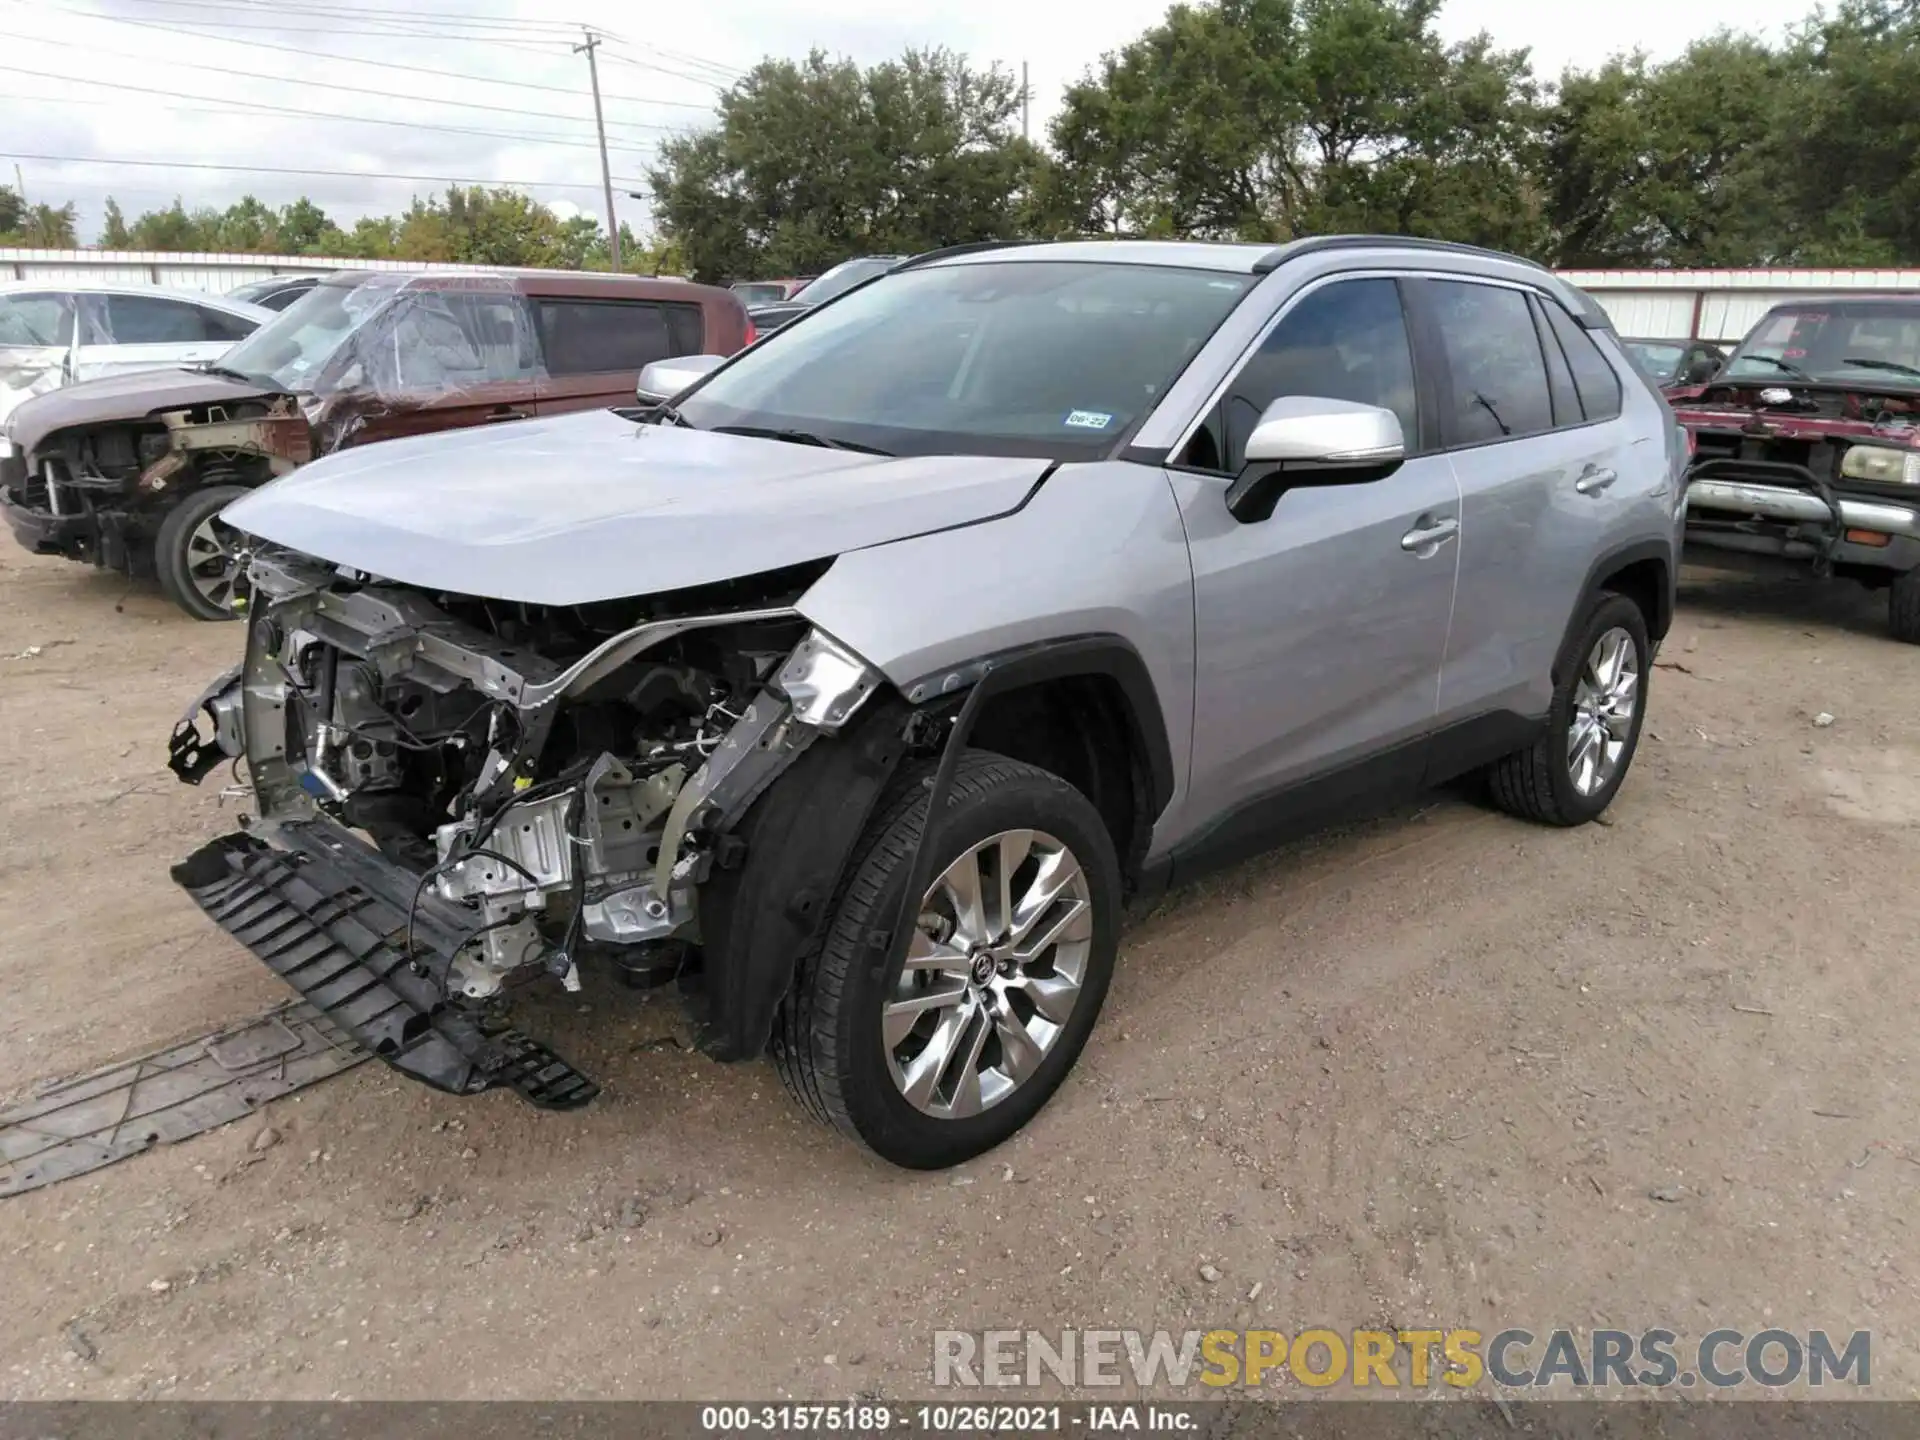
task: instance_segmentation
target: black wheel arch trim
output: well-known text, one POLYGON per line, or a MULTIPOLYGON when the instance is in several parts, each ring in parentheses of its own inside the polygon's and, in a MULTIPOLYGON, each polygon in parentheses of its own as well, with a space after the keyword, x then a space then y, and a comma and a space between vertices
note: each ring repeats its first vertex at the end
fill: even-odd
POLYGON ((1589 568, 1580 593, 1580 601, 1569 621, 1563 645, 1569 641, 1594 597, 1603 589, 1606 580, 1629 566, 1657 560, 1663 571, 1663 583, 1655 596, 1655 614, 1648 617, 1649 638, 1657 644, 1668 633, 1676 607, 1678 582, 1678 558, 1672 543, 1654 538, 1629 543, 1603 553, 1589 568))

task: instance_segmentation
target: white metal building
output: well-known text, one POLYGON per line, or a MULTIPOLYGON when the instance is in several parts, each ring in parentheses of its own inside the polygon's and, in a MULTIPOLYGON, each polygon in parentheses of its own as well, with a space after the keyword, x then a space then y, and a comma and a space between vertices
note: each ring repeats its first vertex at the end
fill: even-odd
POLYGON ((1770 307, 1788 298, 1872 294, 1920 294, 1920 270, 1784 269, 1650 270, 1562 271, 1563 277, 1589 293, 1608 311, 1621 335, 1650 338, 1697 338, 1729 344, 1740 341, 1770 307))
MULTIPOLYGON (((1792 297, 1870 293, 1920 293, 1920 270, 1776 269, 1562 271, 1565 278, 1593 295, 1610 314, 1622 335, 1652 338, 1697 338, 1726 343, 1738 342, 1771 305, 1792 297)), ((0 248, 0 279, 142 283, 221 293, 245 282, 278 274, 319 274, 343 269, 468 271, 487 268, 460 264, 226 254, 0 248)))

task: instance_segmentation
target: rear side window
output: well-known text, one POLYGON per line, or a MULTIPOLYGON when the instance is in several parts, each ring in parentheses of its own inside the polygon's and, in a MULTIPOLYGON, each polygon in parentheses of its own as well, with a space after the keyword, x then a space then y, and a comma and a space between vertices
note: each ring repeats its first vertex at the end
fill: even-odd
POLYGON ((201 308, 199 312, 204 327, 206 340, 216 340, 237 341, 252 333, 257 326, 253 321, 210 308, 201 308))
POLYGON ((1451 375, 1451 402, 1444 417, 1444 430, 1450 445, 1475 445, 1542 433, 1555 427, 1542 343, 1531 318, 1526 294, 1516 289, 1460 281, 1432 279, 1425 283, 1451 375))
POLYGON ((1618 376, 1589 334, 1571 318, 1560 305, 1551 301, 1541 301, 1541 308, 1546 313, 1553 333, 1571 369, 1586 420, 1593 423, 1618 417, 1622 408, 1622 387, 1618 376))
POLYGON ((241 338, 222 329, 217 334, 210 331, 207 321, 212 313, 190 303, 163 297, 109 294, 95 302, 95 322, 83 343, 122 345, 135 344, 192 344, 214 339, 241 338))
POLYGON ((534 302, 547 371, 554 376, 612 373, 634 374, 653 361, 700 353, 704 344, 701 311, 695 306, 637 301, 538 299, 534 302))
POLYGON ((74 314, 70 298, 57 294, 24 293, 0 297, 0 347, 45 347, 70 345, 73 336, 74 314))

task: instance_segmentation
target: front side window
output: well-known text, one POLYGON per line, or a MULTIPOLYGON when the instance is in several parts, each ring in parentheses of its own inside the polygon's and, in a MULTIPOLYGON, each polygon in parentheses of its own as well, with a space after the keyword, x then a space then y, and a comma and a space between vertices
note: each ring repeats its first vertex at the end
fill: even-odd
POLYGON ((209 307, 198 307, 205 336, 208 340, 236 342, 246 337, 259 327, 255 321, 209 307))
POLYGON ((362 386, 378 393, 451 390, 478 384, 536 380, 538 369, 531 326, 519 297, 510 292, 417 290, 405 293, 376 322, 354 338, 355 353, 363 373, 362 386))
POLYGON ((71 344, 74 330, 74 309, 68 296, 51 293, 21 293, 0 296, 0 347, 64 347, 71 344))
POLYGON ((1687 352, 1681 345, 1647 341, 1624 341, 1623 348, 1648 377, 1659 383, 1666 383, 1680 373, 1687 352))
POLYGON ((1353 401, 1392 410, 1399 418, 1407 447, 1416 450, 1419 440, 1413 357, 1398 287, 1392 279, 1371 278, 1332 282, 1309 293, 1287 311, 1233 381, 1220 404, 1202 424, 1180 458, 1182 464, 1236 475, 1244 466, 1246 443, 1267 407, 1283 396, 1310 396, 1353 401))
POLYGON ((1547 373, 1541 343, 1530 316, 1526 294, 1516 289, 1462 281, 1430 279, 1426 283, 1451 376, 1451 404, 1444 418, 1448 442, 1455 445, 1481 444, 1546 432, 1554 425, 1547 373))
POLYGON ((1772 311, 1738 347, 1722 373, 1721 379, 1778 382, 1785 379, 1863 386, 1920 380, 1920 305, 1865 301, 1834 301, 1784 307, 1772 311))
POLYGON ((1093 261, 999 260, 928 267, 890 275, 765 338, 688 396, 677 408, 687 422, 700 428, 782 430, 899 453, 1021 454, 1060 459, 1097 459, 1149 412, 1258 277, 1204 270, 1093 261))
POLYGON ((653 361, 700 353, 704 331, 698 307, 639 301, 540 299, 533 301, 546 370, 553 376, 617 373, 634 375, 653 361))

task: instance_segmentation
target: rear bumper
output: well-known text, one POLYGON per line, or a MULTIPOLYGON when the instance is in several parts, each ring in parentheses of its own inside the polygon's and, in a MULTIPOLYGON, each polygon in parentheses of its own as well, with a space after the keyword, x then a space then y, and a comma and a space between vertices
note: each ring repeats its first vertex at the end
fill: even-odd
POLYGON ((446 1093, 468 1095, 505 1085, 541 1109, 572 1109, 587 1104, 599 1087, 543 1045, 511 1029, 488 1027, 479 1013, 449 1005, 438 980, 467 936, 450 908, 430 894, 415 899, 416 878, 328 819, 260 825, 275 844, 254 833, 236 832, 206 844, 172 869, 171 874, 211 918, 363 1047, 396 1070, 446 1093))

